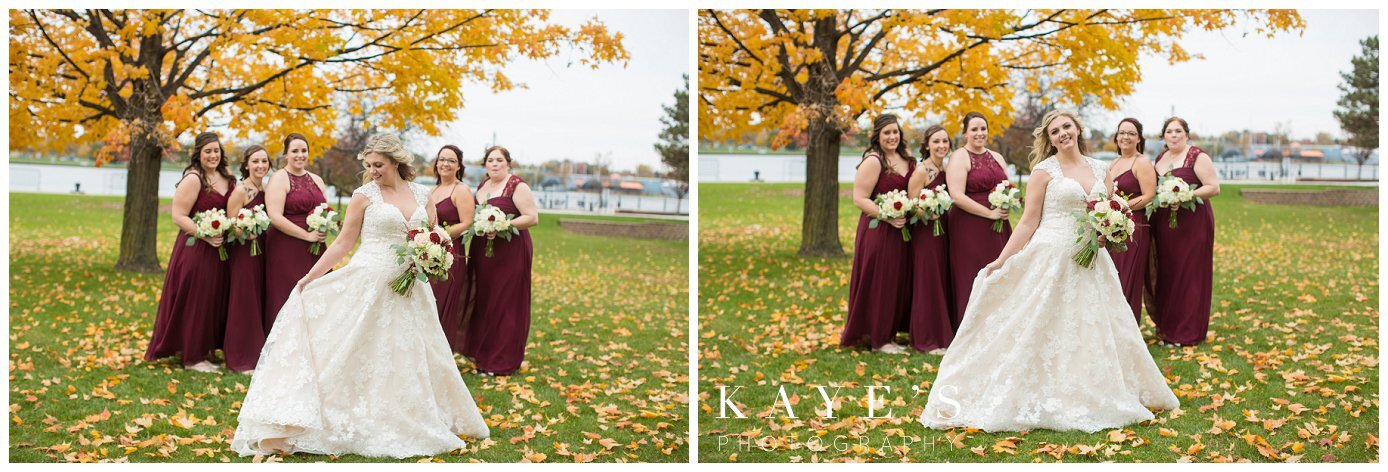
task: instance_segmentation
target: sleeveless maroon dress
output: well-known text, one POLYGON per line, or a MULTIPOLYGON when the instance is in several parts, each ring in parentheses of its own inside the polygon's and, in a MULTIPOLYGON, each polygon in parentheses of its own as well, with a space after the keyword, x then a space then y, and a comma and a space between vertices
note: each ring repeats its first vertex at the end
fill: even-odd
MULTIPOLYGON (((442 328, 452 350, 457 353, 462 353, 464 327, 463 323, 464 307, 470 285, 468 275, 465 249, 460 241, 455 240, 453 248, 454 262, 449 271, 449 279, 430 281, 435 298, 442 328)), ((436 211, 440 224, 456 225, 461 223, 459 210, 450 198, 445 198, 436 204, 436 211)))
MULTIPOLYGON (((241 372, 254 369, 258 362, 258 358, 269 330, 264 314, 265 268, 266 256, 264 252, 256 256, 251 256, 251 243, 233 244, 228 248, 230 275, 230 284, 224 345, 223 349, 227 368, 234 371, 241 372)), ((264 192, 260 191, 243 207, 248 209, 264 204, 264 192)), ((263 251, 266 236, 263 232, 258 238, 263 251)))
MULTIPOLYGON (((500 375, 510 375, 519 369, 523 361, 531 318, 531 274, 533 255, 533 246, 528 230, 523 229, 508 241, 497 236, 493 241, 493 256, 485 256, 486 238, 474 238, 470 244, 470 267, 475 297, 469 307, 472 313, 468 317, 462 354, 469 358, 479 371, 500 375)), ((524 180, 512 174, 505 185, 502 194, 489 199, 486 203, 496 207, 512 217, 518 217, 520 213, 512 198, 515 188, 524 180)))
MULTIPOLYGON (((875 228, 868 228, 873 218, 866 213, 861 213, 854 242, 854 254, 850 278, 847 317, 839 345, 847 347, 859 345, 866 341, 873 350, 892 342, 897 330, 906 327, 911 301, 910 243, 904 241, 900 230, 884 222, 879 222, 875 228)), ((881 173, 869 198, 875 200, 879 195, 895 190, 907 191, 908 182, 915 169, 915 162, 908 159, 908 171, 904 177, 887 168, 881 173)))
MULTIPOLYGON (((968 213, 960 208, 957 203, 948 213, 950 235, 948 239, 949 251, 949 263, 953 293, 952 326, 959 327, 968 304, 973 282, 980 271, 999 256, 1013 232, 1009 221, 1004 221, 1002 233, 993 230, 993 220, 968 213)), ((964 191, 967 197, 987 208, 992 208, 987 197, 999 183, 1008 180, 1007 175, 989 152, 975 154, 966 150, 972 165, 967 175, 964 191)))
MULTIPOLYGON (((1151 234, 1145 209, 1132 211, 1135 224, 1134 232, 1128 241, 1126 251, 1118 252, 1110 250, 1109 253, 1117 269, 1123 291, 1135 318, 1141 327, 1141 314, 1151 246, 1151 234)), ((1140 184, 1131 168, 1115 178, 1115 190, 1131 197, 1141 196, 1140 184)))
MULTIPOLYGON (((210 360, 215 350, 221 349, 226 319, 228 295, 228 264, 220 260, 217 248, 198 240, 193 246, 186 246, 184 241, 193 236, 180 231, 174 242, 158 307, 153 334, 144 358, 149 361, 181 354, 183 365, 187 366, 210 360)), ((200 191, 188 216, 214 208, 225 209, 233 185, 229 181, 226 193, 220 194, 214 191, 200 191)))
MULTIPOLYGON (((918 351, 928 351, 949 346, 958 327, 952 320, 952 298, 949 267, 949 227, 942 221, 942 233, 938 236, 933 236, 933 221, 923 221, 912 226, 911 257, 911 276, 912 284, 908 331, 911 339, 911 346, 918 351)), ((926 187, 937 188, 945 184, 945 174, 942 170, 926 187)), ((947 215, 941 215, 940 219, 945 219, 947 215)))
MULTIPOLYGON (((1170 209, 1157 209, 1150 220, 1155 254, 1152 281, 1152 296, 1149 300, 1148 311, 1157 328, 1158 337, 1167 342, 1188 345, 1205 341, 1209 325, 1212 290, 1213 252, 1215 225, 1211 203, 1207 200, 1193 211, 1183 209, 1177 210, 1177 228, 1169 228, 1170 209)), ((1171 169, 1170 173, 1183 179, 1194 187, 1202 184, 1193 169, 1197 157, 1204 150, 1191 146, 1181 167, 1171 169)))
MULTIPOLYGON (((322 255, 309 253, 309 242, 284 233, 272 226, 265 234, 264 246, 266 259, 264 327, 272 329, 277 315, 299 280, 305 276, 322 255)), ((318 206, 326 202, 324 195, 309 173, 296 176, 285 171, 290 181, 290 189, 285 198, 283 216, 301 228, 307 230, 306 217, 318 206)), ((322 249, 326 250, 326 240, 322 249)))

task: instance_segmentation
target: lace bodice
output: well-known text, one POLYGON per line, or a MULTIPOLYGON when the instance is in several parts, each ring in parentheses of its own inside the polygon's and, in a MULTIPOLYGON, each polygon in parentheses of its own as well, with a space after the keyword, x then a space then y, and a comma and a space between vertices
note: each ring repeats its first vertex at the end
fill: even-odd
POLYGON ((355 264, 359 261, 385 264, 392 268, 396 266, 395 259, 395 250, 390 246, 403 243, 408 229, 427 223, 427 204, 428 190, 425 186, 411 182, 407 183, 411 192, 415 198, 416 207, 412 215, 406 219, 401 209, 383 200, 379 186, 373 181, 364 185, 352 193, 367 196, 370 205, 364 211, 360 240, 360 245, 349 264, 355 264))
POLYGON ((1087 208, 1086 201, 1089 195, 1105 190, 1104 178, 1106 169, 1102 162, 1085 156, 1095 177, 1095 181, 1089 192, 1085 192, 1079 182, 1064 175, 1056 156, 1051 156, 1036 165, 1033 171, 1045 171, 1051 176, 1051 180, 1047 183, 1041 220, 1033 239, 1054 243, 1068 244, 1073 242, 1076 236, 1076 213, 1087 208))

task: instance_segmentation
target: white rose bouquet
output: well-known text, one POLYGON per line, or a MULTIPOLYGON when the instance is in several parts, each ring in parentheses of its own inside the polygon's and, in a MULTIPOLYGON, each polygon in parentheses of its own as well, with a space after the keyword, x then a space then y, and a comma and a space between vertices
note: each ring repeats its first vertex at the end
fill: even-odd
MULTIPOLYGON (((327 203, 323 203, 314 209, 306 218, 306 223, 310 232, 323 232, 326 234, 336 234, 340 229, 340 223, 338 215, 327 203)), ((311 254, 317 255, 321 253, 322 246, 323 242, 315 242, 310 245, 309 250, 311 254)))
MULTIPOLYGON (((194 236, 198 238, 209 238, 223 235, 231 228, 230 223, 226 216, 225 210, 218 208, 213 208, 193 215, 193 220, 196 227, 196 232, 194 236)), ((224 245, 217 247, 220 261, 226 261, 228 256, 224 245)), ((192 238, 187 238, 185 246, 193 246, 196 241, 192 238)))

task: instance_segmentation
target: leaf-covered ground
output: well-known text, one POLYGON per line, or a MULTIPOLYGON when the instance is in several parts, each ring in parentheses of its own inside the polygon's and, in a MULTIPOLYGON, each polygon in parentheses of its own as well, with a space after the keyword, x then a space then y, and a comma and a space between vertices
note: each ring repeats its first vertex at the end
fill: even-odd
MULTIPOLYGON (((250 377, 231 373, 209 374, 183 370, 176 359, 143 362, 161 289, 163 275, 131 275, 111 270, 118 248, 121 198, 11 194, 10 199, 10 314, 9 318, 10 458, 14 462, 93 461, 367 461, 357 456, 238 457, 227 448, 250 377)), ((542 216, 541 226, 533 231, 535 246, 532 325, 524 368, 515 376, 494 378, 477 375, 465 360, 459 367, 493 433, 489 440, 469 441, 468 448, 444 456, 406 460, 517 462, 687 461, 687 349, 688 243, 595 237, 570 233, 557 227, 558 216, 542 216)), ((160 212, 158 253, 166 266, 176 229, 167 216, 167 199, 160 212)))
MULTIPOLYGON (((1153 421, 1092 434, 1045 431, 990 433, 960 428, 950 431, 927 430, 914 420, 922 410, 942 356, 925 354, 893 355, 837 347, 846 309, 851 259, 797 258, 802 198, 800 185, 701 184, 699 207, 699 461, 745 461, 937 461, 1222 462, 1227 461, 1376 462, 1378 458, 1378 209, 1255 205, 1238 196, 1241 186, 1227 185, 1213 203, 1217 224, 1213 312, 1208 343, 1187 348, 1155 346, 1150 321, 1144 320, 1143 333, 1153 357, 1183 405, 1178 410, 1158 413, 1153 421), (874 394, 893 410, 891 419, 869 419, 866 386, 890 386, 874 394), (719 386, 742 386, 731 399, 748 418, 721 418, 719 386), (826 417, 818 385, 831 394, 841 386, 833 418, 826 417), (797 418, 789 418, 777 395, 782 386, 797 418)), ((850 254, 857 216, 845 185, 840 192, 840 239, 850 254)), ((884 405, 876 405, 875 416, 886 416, 884 405)))

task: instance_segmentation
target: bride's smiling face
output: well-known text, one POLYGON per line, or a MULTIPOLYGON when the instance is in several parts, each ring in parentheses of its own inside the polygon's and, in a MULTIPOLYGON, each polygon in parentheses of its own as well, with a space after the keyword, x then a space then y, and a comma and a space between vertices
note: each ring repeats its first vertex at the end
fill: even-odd
POLYGON ((366 155, 363 160, 363 165, 368 176, 375 182, 380 182, 383 178, 398 177, 393 161, 389 157, 376 152, 371 152, 366 155))
POLYGON ((1078 134, 1078 127, 1074 121, 1067 116, 1061 115, 1053 120, 1047 127, 1047 131, 1051 144, 1059 151, 1069 150, 1075 148, 1077 144, 1078 134))

